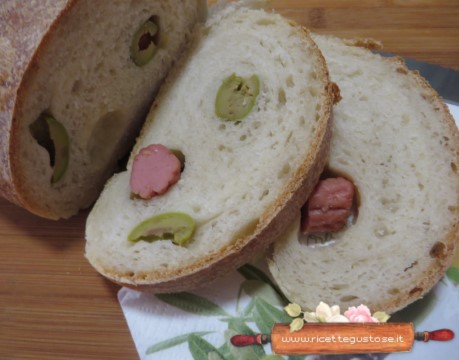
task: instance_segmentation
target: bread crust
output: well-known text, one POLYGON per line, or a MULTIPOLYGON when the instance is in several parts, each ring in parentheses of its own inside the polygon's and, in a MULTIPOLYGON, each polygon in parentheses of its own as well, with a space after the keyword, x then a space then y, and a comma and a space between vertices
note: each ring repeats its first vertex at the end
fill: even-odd
MULTIPOLYGON (((366 305, 375 310, 385 311, 388 313, 393 313, 403 308, 422 297, 441 279, 447 269, 453 262, 459 239, 459 217, 457 217, 443 238, 438 239, 434 246, 425 253, 431 258, 430 265, 418 273, 415 280, 410 284, 409 288, 404 289, 390 298, 384 300, 380 297, 375 296, 375 301, 370 301, 366 305)), ((407 68, 403 59, 399 57, 386 58, 381 56, 380 60, 395 64, 397 72, 410 77, 415 81, 423 96, 440 115, 440 121, 445 125, 448 130, 449 144, 448 150, 453 154, 454 162, 450 164, 456 177, 458 173, 459 155, 459 131, 449 110, 441 97, 417 71, 412 71, 407 68)), ((363 47, 369 49, 373 49, 374 41, 364 41, 356 39, 343 39, 342 42, 349 46, 363 47)), ((280 269, 274 258, 276 243, 271 247, 271 251, 268 257, 269 268, 280 269)), ((284 291, 286 296, 289 297, 288 289, 284 286, 282 281, 278 277, 277 281, 280 288, 284 291)), ((456 199, 459 199, 459 177, 455 189, 456 199)), ((459 208, 459 204, 456 204, 455 214, 457 214, 459 208)), ((385 278, 384 281, 390 281, 390 279, 385 278)), ((311 291, 306 288, 305 291, 311 291)), ((292 302, 296 299, 290 299, 292 302)))
MULTIPOLYGON (((47 50, 52 39, 62 24, 82 2, 81 0, 40 0, 36 2, 27 1, 18 5, 17 0, 6 0, 0 7, 0 48, 5 56, 0 59, 0 114, 0 162, 2 166, 0 173, 0 195, 33 213, 42 217, 55 220, 72 216, 80 209, 76 205, 74 209, 64 211, 49 207, 36 198, 36 188, 32 189, 23 181, 26 177, 21 162, 22 158, 19 142, 21 127, 19 122, 22 117, 22 111, 26 93, 31 79, 39 69, 42 56, 47 50)), ((123 151, 115 156, 121 156, 133 142, 140 124, 133 127, 123 135, 124 146, 119 146, 118 152, 123 151)), ((196 21, 204 21, 207 15, 207 8, 205 0, 196 0, 196 21)), ((98 184, 94 184, 97 194, 102 189, 104 180, 110 176, 117 159, 112 159, 113 167, 105 169, 104 176, 99 179, 98 184)), ((96 198, 90 195, 84 203, 78 204, 80 208, 88 207, 96 198)), ((143 119, 143 115, 139 115, 139 120, 143 119)))
MULTIPOLYGON (((423 297, 443 276, 448 268, 452 265, 459 240, 459 217, 457 217, 455 222, 451 227, 449 231, 444 238, 438 240, 436 244, 445 244, 440 251, 436 251, 432 248, 429 253, 432 259, 431 266, 418 276, 418 282, 413 284, 410 289, 389 301, 372 304, 374 309, 384 309, 389 313, 393 313, 405 307, 418 299, 423 297)), ((384 60, 395 62, 399 67, 397 71, 412 77, 422 89, 426 92, 425 99, 429 101, 437 111, 441 113, 441 118, 444 124, 448 127, 451 140, 449 149, 455 155, 456 163, 456 174, 458 173, 457 168, 459 164, 459 131, 451 114, 448 108, 441 97, 419 73, 418 71, 412 71, 407 68, 404 60, 398 56, 393 58, 384 58, 384 60)), ((459 176, 456 186, 457 197, 459 198, 459 176)), ((459 204, 456 205, 459 209, 459 204)))
POLYGON ((365 48, 371 50, 381 50, 383 47, 383 43, 375 39, 369 38, 353 38, 351 39, 343 39, 343 41, 346 45, 365 48))
MULTIPOLYGON (((289 181, 280 195, 264 212, 260 217, 254 230, 249 234, 236 239, 224 248, 203 257, 188 266, 183 266, 179 269, 167 270, 155 273, 121 273, 114 269, 107 268, 93 260, 91 264, 103 275, 109 279, 121 285, 139 290, 149 290, 155 293, 162 293, 184 291, 199 287, 217 279, 248 262, 254 255, 264 252, 269 246, 289 225, 308 197, 323 170, 328 157, 330 146, 332 122, 332 107, 337 92, 336 85, 330 83, 325 60, 305 28, 296 27, 318 57, 317 71, 318 77, 325 83, 321 96, 324 100, 320 118, 317 122, 317 135, 314 139, 307 156, 289 181)), ((155 112, 156 104, 162 101, 162 96, 173 81, 169 80, 156 99, 151 111, 155 112)), ((144 135, 142 130, 140 138, 144 135)), ((132 153, 136 153, 135 147, 132 153)), ((148 118, 153 119, 154 115, 148 118)))
POLYGON ((21 108, 22 92, 30 73, 34 71, 42 49, 46 47, 47 40, 62 19, 75 4, 77 0, 43 0, 35 2, 25 1, 19 7, 15 0, 8 0, 2 3, 0 10, 0 33, 1 45, 5 48, 2 54, 0 73, 0 162, 1 166, 0 177, 0 194, 10 201, 39 215, 50 218, 57 218, 57 215, 42 208, 26 196, 15 166, 15 160, 19 152, 16 136, 18 126, 17 119, 21 108))
POLYGON ((146 274, 137 273, 134 278, 127 273, 122 274, 98 266, 98 264, 93 264, 101 274, 120 285, 139 290, 150 290, 156 293, 165 293, 183 291, 194 289, 214 281, 248 262, 257 254, 264 253, 272 242, 281 235, 292 221, 312 191, 322 172, 328 156, 331 134, 331 122, 322 121, 321 136, 316 138, 312 148, 312 154, 304 162, 291 181, 286 187, 282 194, 272 206, 265 211, 252 234, 235 240, 234 244, 228 246, 220 252, 207 255, 194 264, 161 275, 169 280, 157 282, 146 274))

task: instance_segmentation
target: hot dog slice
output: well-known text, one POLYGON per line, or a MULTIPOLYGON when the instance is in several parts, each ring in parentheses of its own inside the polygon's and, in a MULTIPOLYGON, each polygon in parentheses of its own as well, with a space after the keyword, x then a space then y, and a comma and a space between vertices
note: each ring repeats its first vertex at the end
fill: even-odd
POLYGON ((301 230, 303 233, 318 232, 328 232, 339 231, 345 226, 347 219, 350 215, 354 196, 354 185, 348 180, 342 177, 336 178, 329 178, 319 181, 311 195, 302 210, 301 230))
POLYGON ((139 153, 134 158, 130 180, 131 192, 136 195, 144 199, 150 199, 156 195, 163 194, 174 184, 180 179, 180 174, 181 164, 177 157, 166 147, 160 144, 153 144, 141 149, 139 153))

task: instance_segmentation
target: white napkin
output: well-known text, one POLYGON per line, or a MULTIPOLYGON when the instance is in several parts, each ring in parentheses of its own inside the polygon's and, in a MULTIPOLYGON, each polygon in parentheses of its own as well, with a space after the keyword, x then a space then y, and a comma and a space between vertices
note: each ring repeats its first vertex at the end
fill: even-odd
MULTIPOLYGON (((279 302, 270 293, 270 286, 260 281, 245 281, 237 272, 223 279, 217 287, 211 287, 192 292, 192 295, 168 295, 170 301, 178 301, 176 306, 159 299, 153 294, 146 292, 140 292, 124 288, 119 291, 118 298, 126 319, 140 359, 159 359, 172 360, 193 359, 190 349, 191 345, 185 337, 192 333, 202 338, 224 354, 229 352, 221 349, 225 342, 225 332, 227 337, 236 333, 247 333, 242 331, 228 332, 228 328, 232 326, 228 320, 239 318, 239 322, 248 326, 255 333, 261 332, 255 323, 249 320, 241 320, 243 310, 249 308, 250 300, 256 298, 254 291, 266 302, 276 304, 278 311, 282 311, 279 302), (241 283, 245 284, 252 296, 243 291, 239 301, 239 311, 237 306, 241 283), (184 310, 182 306, 188 306, 188 311, 184 310), (211 307, 210 301, 216 305, 211 307), (174 341, 179 342, 173 346, 174 341)), ((397 314, 398 321, 407 322, 414 322, 416 331, 431 331, 440 328, 450 328, 459 336, 459 291, 452 282, 444 277, 425 298, 397 314)), ((410 353, 396 353, 386 356, 382 355, 377 359, 398 360, 410 360, 453 359, 459 352, 459 338, 444 343, 434 342, 424 343, 416 341, 410 353)), ((262 354, 254 352, 254 347, 233 348, 233 359, 262 359, 262 354)), ((270 345, 266 345, 261 351, 271 355, 270 345)), ((208 350, 204 345, 195 345, 193 347, 208 350)), ((314 359, 314 355, 297 358, 314 359)))
MULTIPOLYGON (((448 104, 447 105, 452 115, 455 120, 457 125, 459 126, 459 107, 458 105, 454 105, 448 104)), ((458 90, 459 92, 459 89, 458 90)))
MULTIPOLYGON (((285 320, 289 320, 288 316, 283 314, 281 307, 283 303, 270 284, 262 280, 248 280, 237 271, 222 279, 215 285, 206 287, 191 293, 172 294, 158 297, 148 292, 140 292, 125 288, 121 289, 117 295, 126 319, 139 355, 139 359, 193 359, 189 347, 202 348, 206 345, 191 345, 185 337, 192 332, 224 353, 229 351, 221 348, 225 343, 225 332, 230 328, 240 328, 247 325, 255 333, 261 333, 254 323, 244 318, 244 312, 255 307, 262 312, 267 307, 269 313, 272 305, 277 306, 277 312, 282 313, 285 320), (158 351, 152 352, 158 344, 165 344, 165 341, 178 341, 179 344, 158 351), (255 303, 255 298, 262 298, 255 303), (180 339, 184 340, 181 344, 180 339)), ((253 358, 254 349, 249 347, 242 349, 232 349, 237 352, 235 359, 253 358)), ((250 277, 260 277, 255 274, 259 268, 249 268, 250 277)), ((266 346, 265 351, 270 353, 270 347, 266 346)), ((263 268, 262 273, 266 274, 267 270, 263 268)), ((234 334, 247 332, 235 331, 234 334)), ((262 352, 261 348, 256 351, 262 352)))
MULTIPOLYGON (((140 358, 147 360, 163 359, 168 360, 181 359, 193 359, 190 347, 195 353, 201 350, 206 352, 213 347, 226 356, 229 350, 225 345, 225 331, 227 339, 232 333, 227 329, 247 326, 257 333, 262 332, 269 322, 269 317, 279 320, 278 312, 282 312, 282 301, 264 277, 268 272, 265 265, 258 265, 259 271, 249 267, 245 277, 236 271, 214 285, 183 295, 168 295, 162 300, 148 292, 140 292, 124 288, 119 291, 118 298, 140 358), (257 322, 243 317, 244 310, 249 310, 254 301, 251 313, 253 317, 257 317, 257 322), (277 307, 278 311, 274 311, 272 306, 277 307), (187 337, 191 332, 195 336, 187 337)), ((451 328, 456 334, 455 340, 445 343, 430 342, 426 344, 416 342, 411 352, 402 354, 390 354, 386 360, 407 360, 454 359, 459 352, 459 290, 446 278, 437 284, 430 295, 401 312, 407 322, 414 322, 417 331, 434 330, 438 328, 451 328)), ((270 345, 263 347, 250 347, 232 350, 238 352, 230 359, 261 359, 263 350, 266 354, 271 354, 270 345)), ((459 118, 459 106, 448 105, 457 123, 459 118)), ((215 353, 209 357, 201 355, 200 359, 220 359, 215 353)), ((313 359, 315 356, 308 356, 299 358, 313 359)))

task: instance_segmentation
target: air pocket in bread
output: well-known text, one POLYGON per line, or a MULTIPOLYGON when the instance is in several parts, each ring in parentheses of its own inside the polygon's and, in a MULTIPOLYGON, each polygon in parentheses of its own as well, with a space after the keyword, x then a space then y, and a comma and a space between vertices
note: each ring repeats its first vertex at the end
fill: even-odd
POLYGON ((0 134, 0 193, 9 200, 40 216, 53 219, 67 218, 93 203, 107 180, 117 165, 117 160, 127 152, 139 130, 153 98, 164 77, 186 46, 194 24, 205 16, 207 3, 203 0, 180 1, 176 0, 102 1, 80 0, 56 1, 27 1, 3 0, 0 9, 0 134))
POLYGON ((459 136, 457 128, 446 106, 435 92, 419 74, 408 70, 399 58, 385 58, 334 37, 313 35, 327 62, 332 80, 338 84, 342 98, 334 108, 334 122, 330 156, 327 166, 328 176, 343 176, 355 185, 357 209, 345 228, 336 232, 302 234, 300 230, 300 213, 288 232, 275 242, 269 262, 270 271, 286 296, 306 309, 314 309, 320 301, 339 305, 343 308, 365 304, 372 309, 394 312, 423 296, 442 276, 453 258, 458 237, 459 181, 458 172, 459 136))
POLYGON ((306 31, 278 15, 235 5, 229 5, 215 13, 195 36, 190 53, 173 71, 154 104, 131 156, 127 171, 117 174, 111 179, 88 217, 86 229, 86 257, 96 270, 111 280, 123 285, 140 288, 147 287, 157 292, 181 291, 202 285, 242 265, 267 247, 270 242, 283 232, 307 197, 323 168, 329 148, 331 107, 333 98, 323 57, 306 31), (165 193, 154 175, 143 173, 144 165, 157 160, 160 166, 171 166, 174 175, 177 167, 171 153, 182 159, 183 169, 178 180, 172 174, 165 193))

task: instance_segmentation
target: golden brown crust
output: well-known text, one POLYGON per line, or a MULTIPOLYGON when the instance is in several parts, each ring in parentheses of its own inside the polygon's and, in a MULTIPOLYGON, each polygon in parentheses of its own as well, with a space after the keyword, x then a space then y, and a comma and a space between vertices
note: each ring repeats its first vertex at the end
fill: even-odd
MULTIPOLYGON (((450 230, 443 239, 439 239, 434 246, 426 255, 432 257, 432 263, 430 267, 418 276, 418 281, 413 283, 411 287, 391 301, 378 303, 371 306, 376 309, 383 309, 389 313, 395 312, 422 297, 440 280, 453 261, 459 239, 459 217, 457 217, 450 230)), ((392 58, 383 58, 388 61, 392 61, 398 65, 397 71, 402 74, 412 77, 424 92, 423 96, 425 100, 430 102, 436 111, 440 112, 444 123, 447 127, 449 131, 449 150, 455 155, 456 163, 450 166, 457 171, 459 163, 459 131, 451 114, 448 108, 440 96, 420 74, 416 71, 411 71, 407 68, 403 59, 399 57, 392 58)), ((459 179, 457 182, 456 192, 459 198, 459 179)))
POLYGON ((115 270, 104 268, 97 263, 92 264, 101 274, 121 285, 137 289, 146 289, 158 293, 184 291, 195 288, 219 278, 225 274, 246 263, 256 255, 263 253, 276 238, 281 235, 292 221, 306 200, 318 180, 327 160, 331 141, 332 107, 334 99, 334 87, 330 85, 328 73, 325 60, 317 47, 305 29, 301 29, 302 35, 309 43, 318 56, 317 70, 324 82, 322 111, 317 130, 316 136, 310 147, 308 154, 280 195, 265 212, 261 215, 253 232, 240 238, 220 251, 210 254, 187 266, 159 273, 147 274, 121 274, 115 270))
POLYGON ((391 314, 402 309, 413 302, 421 298, 430 291, 435 284, 441 279, 446 271, 451 265, 453 261, 456 249, 456 243, 459 237, 459 227, 457 223, 451 228, 451 230, 441 242, 443 244, 444 248, 443 256, 433 258, 431 267, 419 274, 417 281, 413 282, 410 288, 404 289, 405 292, 399 294, 389 301, 371 303, 367 304, 370 308, 379 309, 391 314))
MULTIPOLYGON (((54 196, 43 201, 43 197, 38 197, 36 189, 30 186, 30 167, 25 164, 23 156, 19 151, 18 139, 23 137, 22 113, 27 92, 30 88, 29 83, 43 64, 42 58, 55 43, 54 39, 70 20, 83 9, 91 6, 91 0, 39 0, 35 2, 25 2, 19 6, 17 0, 7 0, 7 5, 0 5, 0 16, 7 18, 8 24, 3 27, 0 33, 0 50, 2 46, 3 33, 15 55, 9 67, 15 70, 3 97, 0 89, 0 102, 4 97, 7 107, 0 106, 0 129, 5 135, 0 141, 0 161, 3 166, 0 175, 0 194, 20 206, 40 216, 51 219, 67 218, 73 215, 80 209, 91 205, 102 188, 105 181, 113 172, 118 157, 124 154, 134 142, 144 116, 161 80, 172 65, 172 59, 160 64, 160 78, 156 76, 157 80, 150 84, 150 89, 141 95, 142 104, 127 115, 126 119, 130 125, 123 133, 109 159, 104 160, 105 167, 93 164, 90 159, 88 168, 95 169, 97 174, 92 182, 88 181, 87 169, 81 169, 83 176, 77 178, 85 183, 80 196, 74 196, 67 206, 56 204, 58 198, 54 196), (17 61, 18 65, 13 64, 17 61)), ((193 12, 193 18, 187 19, 187 28, 182 35, 187 35, 196 20, 203 21, 207 14, 206 0, 196 0, 196 13, 193 12)), ((69 194, 56 187, 56 192, 69 194)), ((172 57, 177 58, 180 52, 176 52, 172 57)), ((182 51, 183 42, 177 50, 182 51)), ((2 71, 0 66, 0 81, 2 71)), ((69 187, 62 186, 61 189, 69 187)))
POLYGON ((333 104, 335 105, 341 101, 342 99, 339 86, 336 83, 332 82, 331 82, 329 86, 330 86, 330 91, 333 95, 333 104))
POLYGON ((25 197, 21 184, 20 176, 16 175, 15 163, 14 159, 18 152, 15 137, 15 131, 21 107, 21 92, 30 72, 34 72, 40 52, 46 45, 46 41, 56 24, 74 4, 77 0, 42 0, 34 2, 27 1, 19 3, 14 0, 5 0, 0 6, 0 47, 2 47, 0 73, 0 162, 1 166, 0 175, 0 195, 17 204, 31 211, 51 218, 55 217, 45 211, 25 197))
POLYGON ((254 233, 238 240, 234 244, 229 246, 221 252, 208 255, 197 262, 165 276, 168 280, 153 282, 144 285, 140 283, 150 280, 149 274, 141 274, 137 273, 135 278, 129 277, 129 274, 120 274, 116 272, 111 272, 106 269, 98 269, 102 274, 111 280, 115 280, 118 284, 139 290, 150 290, 156 293, 163 293, 185 291, 199 287, 219 278, 250 261, 256 254, 264 253, 271 243, 285 231, 286 227, 291 223, 313 189, 323 170, 327 159, 331 137, 331 121, 322 125, 321 137, 317 138, 313 146, 314 150, 298 171, 296 175, 273 206, 264 213, 254 233), (137 283, 142 285, 133 285, 137 283))
MULTIPOLYGON (((431 258, 431 265, 419 272, 415 280, 411 283, 409 288, 403 289, 405 291, 395 294, 390 300, 369 302, 366 305, 373 309, 377 309, 389 313, 393 313, 405 307, 423 296, 441 279, 445 272, 452 263, 457 249, 457 244, 459 240, 459 218, 457 214, 459 210, 459 203, 456 209, 451 209, 451 211, 456 214, 456 220, 452 222, 451 226, 444 238, 438 240, 431 249, 426 249, 425 256, 431 258)), ((407 68, 403 59, 399 57, 390 57, 392 58, 380 57, 384 61, 395 64, 395 70, 402 76, 410 76, 417 84, 416 89, 421 89, 421 94, 426 101, 430 102, 433 108, 439 113, 443 123, 448 130, 448 149, 454 156, 455 161, 449 165, 457 176, 459 165, 459 131, 446 105, 438 94, 422 76, 416 71, 411 71, 407 68)), ((362 42, 354 40, 342 40, 346 45, 362 47, 362 42)), ((456 183, 456 198, 459 198, 459 177, 456 183)), ((268 262, 274 263, 272 251, 268 256, 268 262)), ((385 279, 387 282, 391 279, 385 279)), ((278 284, 283 288, 282 284, 278 284)))
POLYGON ((379 41, 374 39, 368 38, 354 38, 350 39, 343 39, 343 41, 346 45, 365 48, 371 50, 380 50, 384 47, 383 46, 382 42, 379 41))

